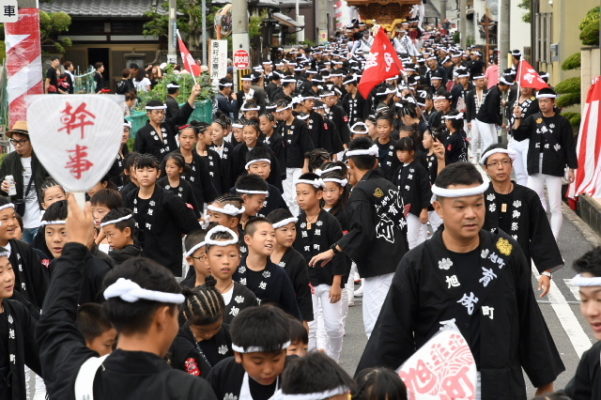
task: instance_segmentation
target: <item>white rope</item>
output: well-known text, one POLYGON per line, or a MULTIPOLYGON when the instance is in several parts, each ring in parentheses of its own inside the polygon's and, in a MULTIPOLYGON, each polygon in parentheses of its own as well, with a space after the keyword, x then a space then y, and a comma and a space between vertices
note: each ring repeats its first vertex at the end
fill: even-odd
POLYGON ((139 300, 148 300, 163 303, 182 304, 185 300, 184 295, 176 293, 171 293, 151 290, 140 287, 140 285, 133 281, 125 278, 120 278, 105 289, 103 293, 106 300, 117 297, 124 301, 131 303, 135 303, 139 300))
POLYGON ((238 236, 235 232, 230 229, 226 227, 221 225, 217 225, 208 231, 205 237, 205 245, 224 246, 228 246, 234 244, 238 244, 238 240, 239 240, 238 236), (232 236, 232 239, 226 240, 215 240, 210 237, 215 234, 220 232, 227 233, 232 236))
POLYGON ((242 214, 245 212, 245 208, 243 205, 241 208, 237 208, 237 207, 231 204, 227 204, 222 207, 219 207, 215 205, 212 204, 207 207, 208 210, 221 213, 232 216, 237 216, 242 214))
POLYGON ((368 149, 360 149, 350 150, 345 153, 346 157, 359 156, 366 155, 376 157, 379 155, 379 151, 378 146, 375 144, 368 149))
POLYGON ((133 216, 134 215, 130 214, 113 220, 105 221, 107 222, 102 222, 100 225, 101 228, 111 224, 114 224, 133 218, 133 216))

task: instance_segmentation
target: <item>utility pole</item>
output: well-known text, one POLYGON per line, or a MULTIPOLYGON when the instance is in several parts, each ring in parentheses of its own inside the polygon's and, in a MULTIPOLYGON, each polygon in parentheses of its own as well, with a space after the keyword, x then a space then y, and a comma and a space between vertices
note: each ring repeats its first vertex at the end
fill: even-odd
POLYGON ((499 69, 500 73, 508 67, 507 62, 507 55, 509 51, 510 33, 510 0, 500 0, 499 5, 499 19, 497 29, 498 35, 497 40, 499 53, 498 54, 499 69))
MULTIPOLYGON (((250 50, 248 30, 248 19, 249 21, 247 0, 232 0, 232 37, 233 49, 232 56, 239 50, 244 50, 250 54, 249 50, 250 50)), ((237 89, 238 80, 235 76, 234 81, 234 89, 237 89)), ((237 75, 237 70, 235 70, 237 75)))
POLYGON ((201 0, 201 10, 202 14, 201 18, 202 36, 201 34, 202 46, 202 65, 208 66, 207 49, 207 45, 208 45, 207 41, 206 26, 206 0, 201 0))
POLYGON ((460 45, 464 50, 467 46, 467 23, 466 19, 467 15, 467 5, 466 0, 458 0, 459 23, 460 41, 460 45))
POLYGON ((443 24, 447 17, 447 1, 449 0, 441 0, 441 8, 440 12, 441 18, 441 24, 442 22, 443 24))
POLYGON ((328 25, 327 17, 328 13, 327 6, 328 3, 327 0, 314 0, 315 13, 315 17, 317 32, 317 37, 316 39, 317 43, 325 43, 328 39, 328 33, 327 29, 328 25))
POLYGON ((177 7, 176 0, 169 0, 169 10, 168 33, 168 48, 167 61, 168 63, 177 64, 176 41, 176 17, 177 7))

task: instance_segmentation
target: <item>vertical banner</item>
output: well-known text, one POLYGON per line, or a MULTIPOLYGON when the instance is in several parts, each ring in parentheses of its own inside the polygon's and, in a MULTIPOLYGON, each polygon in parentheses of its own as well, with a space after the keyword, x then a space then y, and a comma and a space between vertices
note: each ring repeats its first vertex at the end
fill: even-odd
POLYGON ((10 125, 19 120, 26 120, 27 106, 25 99, 26 95, 43 94, 43 81, 44 73, 42 68, 39 11, 37 8, 21 8, 19 12, 18 22, 4 24, 8 79, 7 87, 9 107, 9 117, 10 125))
POLYGON ((216 81, 226 76, 227 72, 227 51, 228 49, 227 40, 211 40, 209 46, 209 54, 210 52, 209 61, 209 71, 212 81, 216 81))

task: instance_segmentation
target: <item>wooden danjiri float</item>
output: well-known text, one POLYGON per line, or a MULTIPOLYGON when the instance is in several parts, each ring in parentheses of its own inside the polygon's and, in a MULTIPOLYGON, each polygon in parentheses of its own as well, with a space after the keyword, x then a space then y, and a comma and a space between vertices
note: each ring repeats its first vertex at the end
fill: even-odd
POLYGON ((412 6, 420 4, 422 0, 347 0, 347 5, 356 7, 361 17, 361 20, 372 25, 376 24, 382 26, 389 32, 393 31, 396 26, 406 21, 410 13, 412 6))

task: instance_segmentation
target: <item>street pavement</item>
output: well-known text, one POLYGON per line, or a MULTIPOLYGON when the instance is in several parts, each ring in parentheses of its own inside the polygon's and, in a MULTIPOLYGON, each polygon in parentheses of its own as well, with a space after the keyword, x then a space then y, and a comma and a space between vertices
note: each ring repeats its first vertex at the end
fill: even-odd
MULTIPOLYGON (((567 370, 558 377, 555 385, 556 390, 563 388, 573 375, 582 352, 590 347, 595 341, 587 324, 580 314, 577 290, 568 286, 567 282, 575 275, 571 267, 573 261, 592 248, 601 244, 601 240, 575 213, 564 206, 564 218, 559 241, 561 253, 566 262, 565 267, 554 273, 553 278, 554 285, 548 297, 537 300, 567 370)), ((346 333, 340 363, 349 374, 353 375, 366 343, 366 338, 363 332, 363 325, 361 313, 361 298, 355 298, 355 305, 349 309, 346 325, 346 333)), ((528 394, 533 396, 534 389, 525 375, 528 388, 528 394)), ((532 283, 536 293, 536 282, 533 276, 532 283)))

